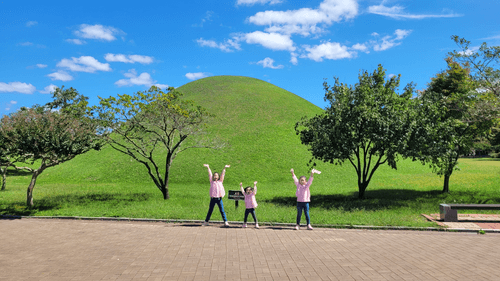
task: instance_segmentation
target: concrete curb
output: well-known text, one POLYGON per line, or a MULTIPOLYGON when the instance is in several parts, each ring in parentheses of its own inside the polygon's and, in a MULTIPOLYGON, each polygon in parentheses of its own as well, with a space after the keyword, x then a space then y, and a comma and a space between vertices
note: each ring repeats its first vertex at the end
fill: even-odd
MULTIPOLYGON (((0 215, 0 219, 21 219, 25 218, 34 219, 57 219, 80 220, 120 221, 141 222, 183 223, 191 223, 202 224, 204 220, 163 219, 137 218, 115 217, 92 217, 70 216, 27 216, 5 215, 0 215)), ((461 228, 454 228, 422 227, 389 226, 352 225, 316 225, 313 227, 320 228, 347 229, 364 230, 392 230, 415 231, 431 231, 454 232, 459 232, 478 233, 478 230, 461 228)), ((264 226, 288 228, 293 228, 296 224, 290 223, 259 222, 259 225, 264 226)), ((500 233, 500 230, 496 229, 481 229, 486 233, 500 233)), ((230 224, 234 225, 243 224, 243 222, 237 221, 229 221, 230 224)), ((222 225, 224 221, 211 221, 210 224, 218 224, 222 225)))

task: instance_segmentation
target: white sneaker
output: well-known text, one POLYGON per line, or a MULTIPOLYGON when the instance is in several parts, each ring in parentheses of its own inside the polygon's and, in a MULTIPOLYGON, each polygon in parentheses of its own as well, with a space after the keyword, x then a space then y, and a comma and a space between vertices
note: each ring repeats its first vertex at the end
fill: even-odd
POLYGON ((300 228, 299 224, 298 226, 297 224, 295 227, 295 230, 299 230, 300 228))
POLYGON ((242 225, 242 228, 247 228, 247 224, 246 223, 242 225))
POLYGON ((209 224, 209 223, 205 221, 206 222, 203 222, 202 226, 208 226, 209 224))
POLYGON ((227 221, 225 221, 224 224, 225 227, 228 227, 229 225, 227 221))
POLYGON ((307 229, 309 230, 313 230, 313 227, 309 224, 308 226, 307 224, 307 229))
POLYGON ((259 225, 257 224, 255 224, 255 228, 259 229, 259 225))

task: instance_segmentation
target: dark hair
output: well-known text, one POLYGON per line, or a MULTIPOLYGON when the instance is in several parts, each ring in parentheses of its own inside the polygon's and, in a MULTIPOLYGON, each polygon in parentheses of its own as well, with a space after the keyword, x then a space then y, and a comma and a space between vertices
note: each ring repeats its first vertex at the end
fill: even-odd
POLYGON ((212 176, 212 180, 213 180, 215 175, 216 173, 219 177, 218 179, 220 179, 220 175, 218 172, 213 172, 212 176))
POLYGON ((305 176, 300 176, 299 178, 299 182, 301 178, 305 178, 303 179, 307 180, 307 177, 305 176))
POLYGON ((244 191, 247 192, 247 188, 248 190, 250 188, 253 192, 253 188, 250 186, 246 186, 248 187, 245 187, 244 191))

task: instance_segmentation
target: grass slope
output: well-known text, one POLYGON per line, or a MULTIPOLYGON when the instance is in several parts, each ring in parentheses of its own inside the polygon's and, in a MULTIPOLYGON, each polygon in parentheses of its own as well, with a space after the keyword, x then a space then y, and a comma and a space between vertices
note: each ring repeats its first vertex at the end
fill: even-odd
MULTIPOLYGON (((295 222, 295 189, 289 171, 293 166, 298 174, 306 174, 310 155, 295 134, 293 125, 304 116, 312 116, 321 112, 320 108, 285 90, 258 79, 230 76, 218 76, 201 79, 178 88, 185 96, 206 108, 217 116, 208 125, 208 133, 224 140, 229 146, 222 151, 203 149, 191 149, 180 154, 174 161, 170 182, 171 200, 165 201, 148 176, 144 167, 109 147, 97 152, 93 151, 46 171, 39 177, 34 193, 35 208, 31 210, 24 208, 25 192, 31 175, 21 172, 13 172, 8 179, 7 190, 0 193, 0 214, 140 217, 178 219, 204 219, 208 206, 208 175, 204 163, 210 164, 213 171, 220 171, 225 164, 230 164, 224 184, 226 190, 237 190, 240 181, 249 186, 255 180, 259 181, 257 216, 260 221, 283 222, 295 222)), ((377 171, 367 190, 365 200, 356 200, 357 185, 355 173, 350 165, 338 166, 319 163, 318 169, 324 172, 315 178, 312 188, 311 218, 314 224, 345 224, 427 226, 432 225, 420 218, 421 213, 436 213, 440 202, 477 202, 500 203, 500 196, 494 196, 497 184, 499 161, 462 160, 463 171, 455 172, 451 179, 451 195, 440 195, 442 180, 420 163, 401 161, 397 172, 385 166, 377 171)), ((229 220, 241 222, 245 207, 235 208, 233 201, 224 199, 229 220)), ((219 212, 214 212, 212 219, 220 220, 219 212)))

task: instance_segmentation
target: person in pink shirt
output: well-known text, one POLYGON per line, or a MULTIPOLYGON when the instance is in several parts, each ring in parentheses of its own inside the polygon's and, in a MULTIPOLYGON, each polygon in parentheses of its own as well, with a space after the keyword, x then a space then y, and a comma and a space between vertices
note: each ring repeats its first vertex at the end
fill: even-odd
POLYGON ((226 165, 222 171, 221 175, 219 177, 219 173, 216 172, 212 174, 212 172, 208 164, 204 164, 203 166, 207 167, 209 175, 210 185, 210 195, 211 199, 208 212, 205 220, 203 224, 205 226, 207 226, 212 214, 215 204, 217 204, 223 220, 226 227, 228 226, 227 218, 225 213, 222 199, 225 195, 225 191, 223 186, 223 182, 225 174, 226 168, 230 168, 230 165, 226 165))
POLYGON ((294 172, 293 168, 289 171, 291 171, 293 178, 295 184, 297 188, 296 192, 297 202, 297 214, 296 225, 295 229, 298 230, 300 229, 300 222, 302 214, 302 210, 304 210, 305 215, 307 223, 307 229, 311 230, 313 229, 310 223, 309 209, 310 195, 310 190, 309 188, 313 181, 313 177, 314 173, 320 174, 321 172, 312 168, 311 175, 308 181, 305 176, 301 176, 298 180, 294 172))
POLYGON ((257 192, 257 181, 254 182, 254 186, 253 188, 249 186, 244 189, 242 183, 240 183, 240 189, 243 194, 244 194, 245 198, 245 207, 246 207, 244 219, 244 223, 242 227, 245 228, 247 227, 247 219, 249 214, 251 214, 255 222, 255 228, 259 228, 258 222, 255 213, 255 209, 258 205, 255 196, 257 192))

